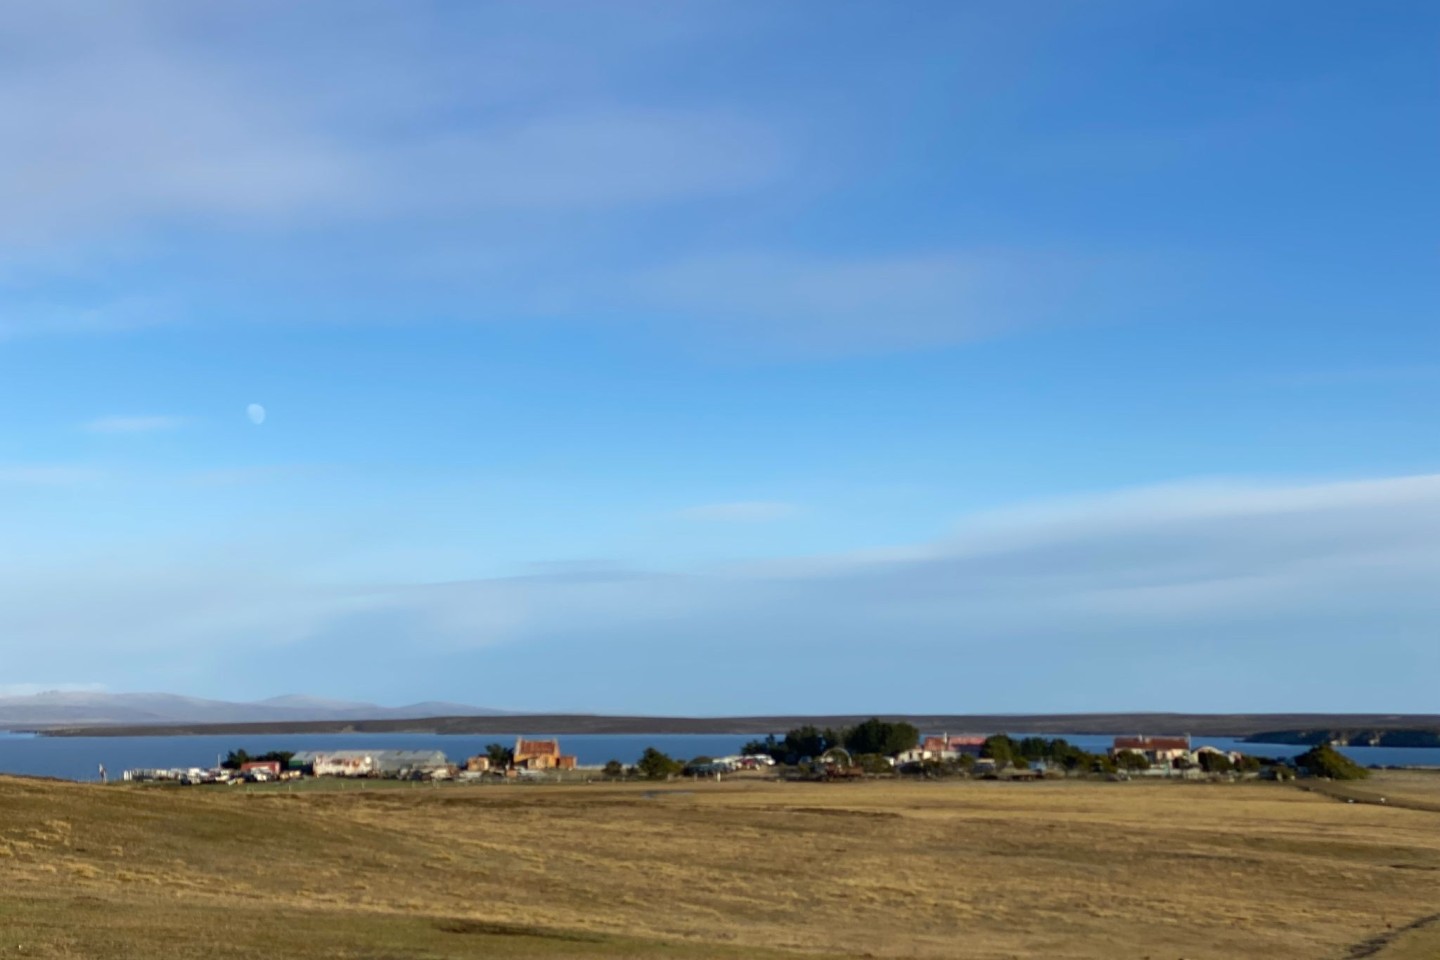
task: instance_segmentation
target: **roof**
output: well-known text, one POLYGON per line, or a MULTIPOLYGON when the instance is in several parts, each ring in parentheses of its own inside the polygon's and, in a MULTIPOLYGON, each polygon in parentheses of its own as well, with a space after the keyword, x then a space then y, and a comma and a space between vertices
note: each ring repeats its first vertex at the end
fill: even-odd
POLYGON ((333 761, 362 760, 375 757, 379 751, 350 749, 352 750, 297 751, 291 759, 291 765, 298 765, 311 764, 320 759, 333 761))
POLYGON ((543 740, 533 740, 517 739, 514 753, 517 757, 521 755, 530 756, 560 756, 560 751, 558 740, 553 739, 543 740))
POLYGON ((297 751, 290 761, 292 765, 312 764, 318 760, 333 762, 362 761, 369 759, 381 766, 401 766, 427 764, 445 765, 448 761, 443 751, 435 750, 366 750, 349 749, 345 750, 313 751, 297 751))
POLYGON ((443 751, 435 750, 385 750, 374 753, 376 766, 382 771, 397 771, 409 768, 416 769, 443 767, 448 765, 448 759, 443 751))
POLYGON ((1115 737, 1113 743, 1113 750, 1135 750, 1139 751, 1154 750, 1190 750, 1190 740, 1188 736, 1180 737, 1168 737, 1162 736, 1154 737, 1141 735, 1132 737, 1126 736, 1115 737))
POLYGON ((933 736, 926 736, 921 744, 924 750, 949 750, 967 748, 977 748, 983 746, 987 738, 983 735, 967 734, 963 735, 933 736))

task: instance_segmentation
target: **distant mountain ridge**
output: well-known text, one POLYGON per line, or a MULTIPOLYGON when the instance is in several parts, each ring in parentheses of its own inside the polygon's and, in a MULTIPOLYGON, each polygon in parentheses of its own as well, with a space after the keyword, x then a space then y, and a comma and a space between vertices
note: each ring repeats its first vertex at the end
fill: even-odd
POLYGON ((505 711, 463 704, 431 701, 396 707, 291 694, 254 702, 231 702, 160 693, 101 693, 85 691, 51 691, 28 695, 0 696, 0 730, 61 725, 244 723, 363 720, 399 720, 440 716, 492 717, 507 715, 505 711))

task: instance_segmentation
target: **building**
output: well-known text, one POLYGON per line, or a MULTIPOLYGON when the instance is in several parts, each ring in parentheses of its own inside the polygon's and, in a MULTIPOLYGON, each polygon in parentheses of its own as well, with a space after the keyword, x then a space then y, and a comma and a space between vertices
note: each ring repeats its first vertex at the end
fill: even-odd
POLYGON ((945 760, 954 760, 963 755, 979 757, 986 740, 986 735, 971 734, 955 735, 943 734, 939 736, 925 736, 920 745, 920 749, 935 758, 945 760))
POLYGON ((489 771, 491 766, 489 756, 483 754, 470 757, 467 759, 465 768, 467 772, 483 773, 489 771))
POLYGON ((289 765, 292 770, 308 770, 313 776, 368 777, 372 776, 397 777, 418 775, 432 776, 449 770, 448 758, 441 750, 337 750, 324 752, 300 751, 293 756, 289 765))
POLYGON ((281 770, 281 764, 277 761, 254 761, 241 764, 240 771, 243 775, 257 771, 273 777, 279 777, 281 770))
POLYGON ((1133 737, 1127 736, 1115 737, 1110 752, 1112 757, 1125 752, 1139 753, 1152 765, 1170 764, 1181 758, 1189 759, 1191 751, 1189 735, 1182 737, 1157 737, 1138 735, 1133 737))
POLYGON ((308 768, 313 775, 319 777, 365 777, 374 776, 376 769, 373 750, 332 750, 323 753, 307 750, 297 754, 289 761, 292 767, 308 768))
POLYGON ((527 740, 522 737, 517 739, 512 758, 513 765, 518 769, 537 770, 573 770, 576 766, 576 756, 561 755, 558 740, 527 740))
POLYGON ((438 750, 386 750, 375 752, 374 757, 376 772, 385 777, 394 777, 433 776, 449 771, 449 762, 445 753, 438 750))

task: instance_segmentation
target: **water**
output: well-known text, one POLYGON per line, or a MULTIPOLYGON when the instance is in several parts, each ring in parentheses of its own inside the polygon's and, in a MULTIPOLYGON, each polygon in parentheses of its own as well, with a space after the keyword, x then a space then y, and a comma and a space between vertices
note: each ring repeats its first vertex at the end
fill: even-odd
MULTIPOLYGON (((442 750, 453 763, 483 752, 490 742, 513 746, 515 735, 357 734, 292 734, 137 737, 48 737, 0 732, 0 772, 76 780, 98 780, 98 767, 103 763, 112 779, 118 779, 124 769, 210 767, 231 750, 243 749, 253 755, 276 750, 405 749, 442 750)), ((580 765, 601 765, 613 759, 628 765, 636 762, 646 747, 652 746, 676 758, 733 755, 754 736, 734 735, 657 734, 653 735, 574 735, 558 737, 563 752, 576 755, 580 765)))
MULTIPOLYGON (((81 780, 97 780, 99 764, 104 764, 113 779, 129 768, 209 767, 230 750, 243 749, 254 755, 275 750, 394 749, 439 749, 455 762, 482 752, 488 743, 514 744, 514 736, 409 734, 300 734, 145 737, 50 738, 0 732, 0 772, 81 780)), ((736 735, 655 734, 651 735, 573 735, 559 737, 563 751, 575 754, 582 765, 599 765, 613 759, 632 765, 649 745, 677 758, 732 755, 755 736, 736 735)), ((1409 765, 1440 766, 1440 748, 1345 747, 1340 750, 1362 765, 1409 765)), ((1194 737, 1191 742, 1271 758, 1291 757, 1308 749, 1302 746, 1243 743, 1232 738, 1194 737)), ((1102 752, 1110 748, 1111 736, 1056 735, 1088 751, 1102 752)))

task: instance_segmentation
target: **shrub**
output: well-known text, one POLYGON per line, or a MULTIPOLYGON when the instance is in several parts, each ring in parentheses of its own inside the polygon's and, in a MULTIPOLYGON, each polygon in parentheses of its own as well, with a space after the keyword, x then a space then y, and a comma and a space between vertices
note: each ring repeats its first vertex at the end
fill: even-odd
POLYGON ((1370 772, 1326 743, 1315 746, 1294 759, 1294 765, 1309 776, 1324 777, 1335 780, 1350 780, 1363 779, 1369 776, 1370 772))
POLYGON ((1151 765, 1148 759, 1141 753, 1131 750, 1123 750, 1115 755, 1114 760, 1115 765, 1118 769, 1130 771, 1140 771, 1149 769, 1151 765))
POLYGON ((1198 753, 1198 760, 1200 768, 1207 773, 1227 773, 1235 770, 1235 764, 1224 754, 1206 750, 1198 753))
POLYGON ((656 780, 665 779, 680 772, 683 768, 683 764, 673 759, 666 754, 652 747, 647 747, 636 765, 637 772, 647 779, 656 780))

